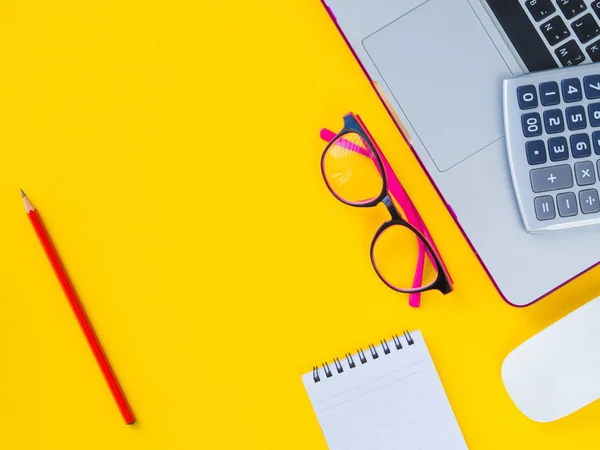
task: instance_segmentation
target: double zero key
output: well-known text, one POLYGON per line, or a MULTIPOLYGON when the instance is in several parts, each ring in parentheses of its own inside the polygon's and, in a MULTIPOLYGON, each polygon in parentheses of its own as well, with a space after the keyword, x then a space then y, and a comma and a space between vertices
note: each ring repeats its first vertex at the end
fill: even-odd
POLYGON ((535 112, 536 113, 531 113, 523 114, 521 118, 523 133, 525 137, 530 138, 528 137, 540 136, 542 133, 541 119, 539 113, 535 112))

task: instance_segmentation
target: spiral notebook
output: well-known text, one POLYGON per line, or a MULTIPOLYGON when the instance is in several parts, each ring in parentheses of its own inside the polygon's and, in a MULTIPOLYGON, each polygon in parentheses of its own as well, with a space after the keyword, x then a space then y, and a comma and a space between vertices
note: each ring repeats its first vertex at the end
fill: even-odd
POLYGON ((347 354, 341 359, 337 358, 330 364, 322 364, 303 376, 303 382, 330 450, 348 450, 352 449, 379 450, 397 449, 416 450, 463 450, 467 447, 420 330, 396 335, 389 341, 381 340, 379 345, 370 345, 366 351, 360 350, 353 354, 347 354))

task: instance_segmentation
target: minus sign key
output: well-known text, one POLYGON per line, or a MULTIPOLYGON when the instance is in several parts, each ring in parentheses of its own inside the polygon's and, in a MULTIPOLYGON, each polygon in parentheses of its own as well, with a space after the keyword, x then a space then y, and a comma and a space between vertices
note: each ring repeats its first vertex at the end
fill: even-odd
POLYGON ((553 81, 554 82, 547 82, 541 83, 539 87, 540 93, 540 100, 543 106, 549 106, 556 105, 560 103, 560 93, 558 83, 553 81))

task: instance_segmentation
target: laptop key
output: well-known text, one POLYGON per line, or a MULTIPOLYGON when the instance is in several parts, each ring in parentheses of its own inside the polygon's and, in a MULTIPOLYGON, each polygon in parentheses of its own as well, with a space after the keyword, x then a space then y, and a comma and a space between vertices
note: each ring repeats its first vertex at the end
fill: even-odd
POLYGON ((577 65, 584 61, 585 57, 576 41, 573 39, 563 45, 559 47, 554 51, 563 66, 565 67, 577 65))
POLYGON ((540 28, 546 39, 552 47, 557 44, 563 40, 569 37, 571 33, 569 31, 566 25, 563 20, 560 16, 555 16, 547 22, 541 25, 540 28))
POLYGON ((552 166, 546 168, 532 169, 530 172, 530 178, 533 192, 537 193, 570 188, 573 187, 573 177, 570 165, 566 164, 562 165, 552 166))
POLYGON ((569 20, 587 9, 587 7, 584 0, 558 0, 557 3, 559 7, 567 19, 569 20))
POLYGON ((597 22, 594 18, 591 13, 588 13, 574 21, 571 25, 573 30, 579 39, 582 43, 586 43, 600 35, 600 28, 597 22))
POLYGON ((600 17, 600 2, 596 1, 593 1, 591 7, 592 5, 592 10, 595 12, 599 19, 600 17))
POLYGON ((547 195, 535 198, 534 201, 535 211, 537 219, 541 221, 554 219, 556 215, 554 201, 552 196, 547 195))
POLYGON ((594 62, 599 62, 600 60, 600 40, 590 44, 587 48, 586 46, 586 51, 593 63, 594 62))
POLYGON ((546 17, 554 13, 556 10, 551 0, 526 0, 525 5, 526 3, 527 8, 536 22, 540 21, 546 17))

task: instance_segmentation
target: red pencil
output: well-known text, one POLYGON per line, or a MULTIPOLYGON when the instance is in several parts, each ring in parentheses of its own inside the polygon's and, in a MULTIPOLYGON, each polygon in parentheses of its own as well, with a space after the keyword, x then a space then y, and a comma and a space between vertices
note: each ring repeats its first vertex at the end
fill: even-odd
POLYGON ((133 424, 136 420, 132 411, 117 380, 105 354, 92 327, 54 247, 38 213, 23 191, 21 191, 27 214, 66 296, 99 366, 114 398, 127 425, 133 424))

